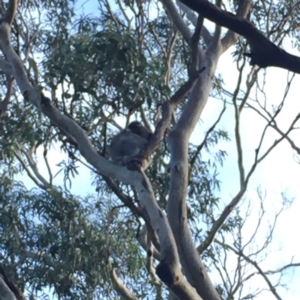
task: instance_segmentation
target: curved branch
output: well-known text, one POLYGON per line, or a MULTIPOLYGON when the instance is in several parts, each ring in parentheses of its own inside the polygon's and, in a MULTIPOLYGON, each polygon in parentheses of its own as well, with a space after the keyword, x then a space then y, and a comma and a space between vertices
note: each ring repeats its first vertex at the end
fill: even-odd
MULTIPOLYGON (((198 18, 196 14, 189 8, 178 0, 176 0, 176 3, 181 10, 185 13, 188 20, 196 27, 198 18)), ((209 45, 212 39, 212 36, 208 30, 205 26, 202 26, 201 32, 201 36, 206 44, 207 45, 209 45)))
MULTIPOLYGON (((236 42, 238 38, 238 34, 231 30, 228 30, 226 34, 222 40, 223 52, 224 52, 232 45, 236 42)), ((246 17, 249 13, 252 7, 253 3, 253 1, 251 0, 240 0, 237 12, 237 16, 242 17, 246 17)))
POLYGON ((38 167, 32 156, 32 149, 28 150, 25 149, 18 144, 17 145, 17 146, 22 153, 24 154, 31 169, 34 173, 34 174, 39 181, 43 184, 45 190, 45 187, 50 187, 50 185, 48 181, 42 176, 38 169, 38 167))
POLYGON ((206 50, 202 61, 204 63, 204 71, 200 74, 196 84, 189 96, 189 98, 177 123, 168 136, 168 143, 171 154, 171 176, 169 193, 169 197, 167 205, 167 211, 168 219, 173 230, 180 257, 180 262, 187 280, 195 287, 198 293, 204 299, 217 300, 221 299, 219 295, 211 281, 207 273, 204 265, 196 250, 187 221, 188 220, 186 203, 188 179, 188 145, 190 136, 194 129, 207 102, 211 88, 213 75, 215 71, 218 59, 221 53, 221 44, 216 41, 207 52, 206 50))
POLYGON ((181 299, 202 299, 197 293, 195 289, 185 280, 180 268, 178 253, 173 233, 166 216, 159 207, 157 203, 149 180, 143 170, 141 168, 140 172, 143 177, 143 182, 136 181, 134 186, 140 198, 142 209, 144 206, 151 220, 151 225, 158 235, 160 243, 160 250, 161 256, 160 261, 156 269, 156 272, 159 278, 181 299))
POLYGON ((161 1, 169 16, 171 20, 174 24, 183 37, 186 42, 190 45, 191 45, 191 39, 192 35, 189 29, 181 17, 178 11, 176 6, 172 0, 161 0, 161 1))
POLYGON ((44 184, 40 183, 38 179, 35 177, 27 166, 26 163, 16 150, 15 152, 14 150, 14 154, 18 161, 19 161, 26 172, 29 178, 40 188, 45 190, 48 185, 45 186, 44 184))
POLYGON ((159 146, 164 137, 171 120, 173 112, 177 104, 179 104, 190 92, 194 87, 197 81, 198 77, 204 70, 204 67, 202 69, 191 74, 187 82, 182 85, 172 96, 169 101, 165 102, 162 106, 162 116, 156 127, 156 129, 149 142, 145 150, 139 154, 139 160, 143 160, 149 157, 159 146))
POLYGON ((118 292, 124 299, 129 300, 138 300, 138 299, 124 284, 119 278, 116 273, 115 268, 112 268, 111 271, 111 278, 112 278, 118 292))
POLYGON ((245 53, 246 56, 250 57, 250 64, 253 65, 255 64, 263 68, 270 66, 278 67, 289 70, 296 73, 300 73, 300 57, 295 56, 288 53, 271 42, 249 21, 240 16, 236 16, 230 13, 220 9, 208 1, 198 0, 179 0, 183 3, 206 18, 213 22, 229 29, 245 37, 249 42, 251 49, 251 53, 245 53))

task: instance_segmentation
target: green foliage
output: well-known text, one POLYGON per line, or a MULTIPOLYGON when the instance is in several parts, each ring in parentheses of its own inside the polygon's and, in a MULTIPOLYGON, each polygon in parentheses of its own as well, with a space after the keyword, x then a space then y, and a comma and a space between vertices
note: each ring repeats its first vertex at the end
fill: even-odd
POLYGON ((110 225, 110 237, 111 257, 114 261, 113 266, 118 268, 120 274, 134 276, 141 276, 141 269, 144 264, 139 247, 133 241, 137 229, 131 216, 125 210, 116 211, 113 217, 113 222, 109 224, 108 209, 109 211, 108 199, 104 199, 102 203, 90 196, 83 198, 72 195, 60 188, 51 190, 47 192, 35 189, 28 191, 22 183, 13 181, 7 177, 2 176, 0 180, 1 207, 0 214, 0 241, 1 263, 5 268, 10 276, 17 270, 20 288, 26 286, 28 290, 40 290, 47 286, 53 288, 58 296, 74 299, 91 299, 97 289, 102 285, 102 296, 110 292, 104 288, 110 280, 106 269, 107 259, 107 230, 110 225))

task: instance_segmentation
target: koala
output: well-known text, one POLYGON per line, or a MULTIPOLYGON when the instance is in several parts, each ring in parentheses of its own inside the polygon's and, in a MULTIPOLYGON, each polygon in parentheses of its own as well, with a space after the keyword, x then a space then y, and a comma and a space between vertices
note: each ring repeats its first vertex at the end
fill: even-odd
MULTIPOLYGON (((125 166, 136 158, 139 153, 147 146, 148 142, 152 135, 152 133, 147 129, 138 121, 134 121, 127 126, 127 128, 121 131, 115 136, 113 138, 109 147, 110 156, 112 161, 120 165, 125 166)), ((145 170, 149 166, 150 162, 150 158, 141 161, 141 167, 145 170)))

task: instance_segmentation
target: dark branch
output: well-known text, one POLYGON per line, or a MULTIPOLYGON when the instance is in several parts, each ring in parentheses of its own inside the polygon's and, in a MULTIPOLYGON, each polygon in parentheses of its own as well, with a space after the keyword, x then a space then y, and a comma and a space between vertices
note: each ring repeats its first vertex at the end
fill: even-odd
POLYGON ((204 17, 215 23, 227 28, 245 37, 250 45, 251 53, 245 53, 245 55, 251 59, 249 64, 253 65, 255 64, 263 68, 273 66, 289 70, 296 73, 300 73, 300 57, 295 56, 288 53, 271 42, 249 21, 243 18, 222 10, 211 3, 207 1, 199 0, 179 0, 193 10, 199 13, 204 17))
POLYGON ((147 148, 139 154, 137 158, 142 161, 143 160, 150 157, 153 152, 159 147, 160 143, 163 138, 170 123, 174 107, 183 99, 188 95, 194 86, 198 78, 200 73, 204 71, 205 68, 200 68, 202 69, 193 73, 185 84, 184 84, 175 92, 173 96, 171 96, 170 100, 162 105, 162 117, 158 124, 157 124, 155 132, 150 139, 147 148))

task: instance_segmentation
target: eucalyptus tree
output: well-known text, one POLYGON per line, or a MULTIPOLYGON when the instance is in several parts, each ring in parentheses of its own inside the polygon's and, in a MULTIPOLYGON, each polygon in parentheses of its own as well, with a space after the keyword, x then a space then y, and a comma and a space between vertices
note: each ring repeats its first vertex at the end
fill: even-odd
MULTIPOLYGON (((290 135, 300 116, 296 113, 285 131, 276 122, 283 110, 286 94, 279 106, 271 109, 258 98, 250 98, 252 90, 264 94, 259 81, 260 67, 275 66, 297 71, 298 58, 279 48, 288 37, 298 46, 299 39, 296 35, 298 5, 292 1, 274 2, 242 0, 237 2, 181 1, 115 1, 104 0, 84 2, 68 1, 11 1, 1 5, 0 45, 3 55, 0 61, 2 92, 0 134, 1 158, 1 219, 1 262, 0 299, 49 298, 52 293, 60 299, 213 299, 254 298, 266 289, 276 300, 282 297, 276 288, 280 285, 282 272, 300 263, 286 264, 275 270, 263 270, 259 265, 267 254, 279 212, 260 246, 256 246, 255 234, 260 230, 265 211, 263 195, 259 193, 261 209, 250 238, 244 236, 243 229, 251 213, 242 200, 255 169, 282 140, 299 153, 300 149, 290 135), (137 120, 154 133, 147 146, 139 155, 139 160, 152 156, 152 162, 147 172, 136 166, 120 166, 110 161, 108 147, 113 136, 132 120, 137 120), (229 132, 218 125, 229 105, 234 112, 234 138, 236 147, 239 182, 230 203, 224 203, 219 191, 222 187, 217 175, 227 154, 219 145, 220 141, 230 142, 229 132), (244 109, 252 110, 266 122, 252 161, 245 163, 240 124, 244 109), (234 91, 227 90, 216 70, 219 58, 235 46, 233 55, 239 73, 234 91), (199 121, 203 111, 213 96, 224 104, 204 131, 199 121), (81 196, 73 193, 74 182, 86 181, 86 170, 90 170, 91 186, 81 185, 81 196), (62 157, 57 175, 50 157, 54 150, 60 149, 62 157), (262 146, 269 127, 277 133, 276 139, 267 148, 262 146), (253 277, 263 282, 260 289, 254 286, 244 289, 253 277), (267 45, 278 57, 268 56, 261 45, 267 45), (29 190, 24 183, 27 176, 36 187, 29 190), (204 137, 191 140, 192 132, 204 137), (205 18, 216 23, 213 27, 205 18)), ((291 84, 293 77, 287 83, 286 95, 291 84)), ((285 197, 282 210, 286 208, 288 202, 285 197)))

